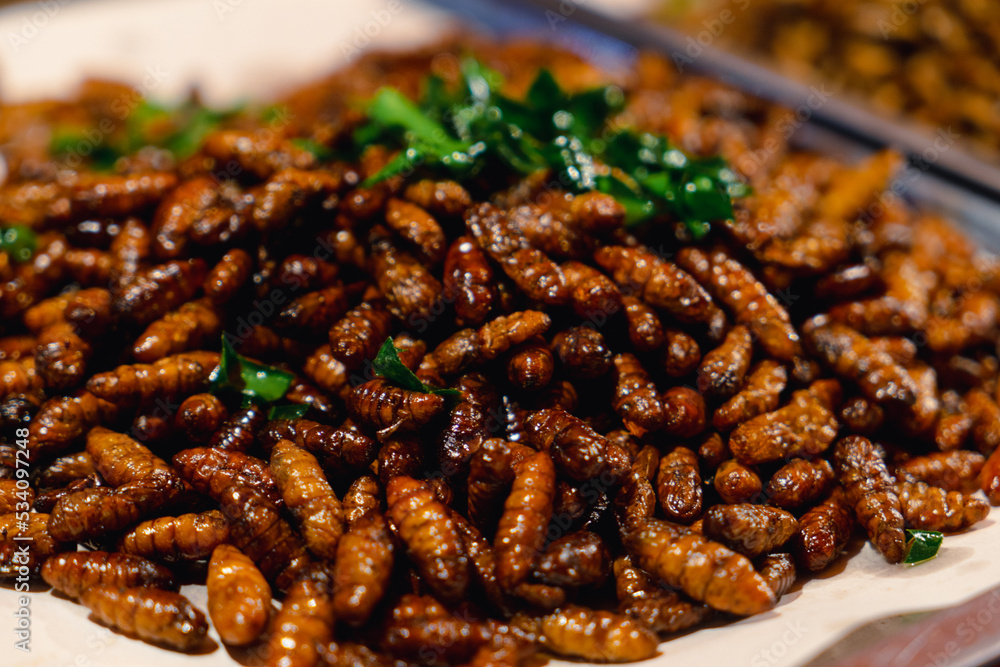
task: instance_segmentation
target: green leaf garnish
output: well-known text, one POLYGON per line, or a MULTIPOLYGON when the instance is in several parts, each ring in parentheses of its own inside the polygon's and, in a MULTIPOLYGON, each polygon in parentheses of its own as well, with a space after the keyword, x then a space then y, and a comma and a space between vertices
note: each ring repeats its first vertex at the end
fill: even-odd
POLYGON ((286 404, 271 407, 268 413, 268 420, 292 420, 304 417, 308 411, 309 406, 301 404, 286 404))
POLYGON ((37 236, 33 230, 23 225, 14 225, 8 227, 0 228, 0 250, 5 252, 16 262, 25 262, 31 259, 37 247, 37 236))
POLYGON ((439 395, 449 399, 461 399, 461 391, 454 389, 438 388, 423 382, 408 368, 403 364, 399 357, 398 350, 391 338, 387 338, 381 347, 373 361, 373 372, 379 377, 383 378, 404 389, 417 392, 439 395))
POLYGON ((907 529, 906 532, 909 537, 907 544, 907 553, 903 564, 915 565, 935 558, 943 541, 943 536, 942 532, 914 529, 907 529))
POLYGON ((415 103, 394 88, 381 88, 366 106, 369 121, 354 132, 354 145, 361 147, 376 143, 402 148, 395 158, 363 183, 368 187, 390 177, 419 170, 439 172, 460 180, 486 174, 528 174, 551 169, 558 181, 575 192, 600 191, 616 197, 627 209, 626 224, 638 224, 660 216, 671 216, 684 222, 697 239, 707 232, 709 222, 733 217, 732 198, 748 195, 749 189, 720 157, 700 158, 689 157, 660 136, 609 126, 608 120, 624 106, 624 93, 615 86, 600 87, 573 94, 564 91, 549 70, 541 69, 522 100, 514 100, 499 93, 502 77, 471 58, 463 63, 460 84, 450 88, 441 78, 432 75, 425 80, 421 99, 415 103))
POLYGON ((251 401, 262 403, 272 403, 283 398, 294 380, 294 374, 280 369, 255 362, 238 354, 224 334, 222 340, 222 351, 220 364, 210 377, 210 391, 214 394, 234 392, 251 401))
POLYGON ((312 139, 308 138, 291 138, 290 143, 297 147, 310 153, 318 160, 322 162, 330 159, 333 155, 333 151, 312 139))

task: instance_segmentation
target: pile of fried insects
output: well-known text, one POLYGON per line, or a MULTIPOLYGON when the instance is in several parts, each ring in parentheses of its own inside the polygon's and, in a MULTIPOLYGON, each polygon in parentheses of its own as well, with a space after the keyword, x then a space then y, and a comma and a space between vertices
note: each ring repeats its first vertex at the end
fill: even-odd
POLYGON ((209 618, 224 645, 249 648, 267 665, 521 665, 552 656, 613 662, 647 659, 675 632, 771 610, 798 578, 827 568, 862 535, 892 564, 932 557, 941 533, 963 530, 983 519, 1000 496, 1000 408, 997 397, 1000 266, 945 220, 915 213, 890 188, 902 161, 886 152, 853 166, 789 148, 778 129, 787 112, 709 81, 679 76, 664 59, 646 55, 615 81, 573 56, 528 43, 467 48, 451 42, 405 55, 373 54, 272 106, 210 111, 194 97, 176 108, 157 107, 117 84, 89 81, 73 101, 0 107, 0 139, 8 173, 0 191, 0 383, 3 441, 0 489, 0 577, 31 574, 124 634, 179 651, 210 651, 209 618), (198 610, 177 589, 184 584, 207 584, 207 610, 198 610), (31 538, 28 559, 16 556, 20 538, 31 538))

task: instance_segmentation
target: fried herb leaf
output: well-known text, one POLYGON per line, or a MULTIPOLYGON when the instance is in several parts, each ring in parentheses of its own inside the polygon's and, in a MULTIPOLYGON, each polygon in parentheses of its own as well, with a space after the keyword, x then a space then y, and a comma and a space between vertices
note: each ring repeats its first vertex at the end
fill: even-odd
POLYGON ((285 404, 281 405, 272 406, 269 411, 267 416, 268 420, 291 420, 301 418, 305 416, 309 409, 309 405, 295 404, 285 404))
POLYGON ((5 252, 16 262, 25 262, 31 259, 37 248, 37 236, 33 230, 23 225, 14 225, 0 229, 0 250, 5 252))
POLYGON ((941 532, 915 529, 907 529, 907 533, 910 539, 907 542, 907 553, 903 562, 906 564, 915 565, 932 559, 936 557, 943 541, 943 535, 941 532))
POLYGON ((434 387, 421 381, 412 371, 403 364, 399 357, 398 349, 388 337, 381 347, 373 361, 373 372, 379 377, 383 378, 404 389, 412 391, 440 395, 446 398, 453 399, 460 398, 461 394, 458 390, 434 387))
POLYGON ((286 394, 294 379, 294 374, 280 369, 255 362, 238 354, 224 334, 222 338, 222 352, 220 364, 210 377, 210 392, 217 395, 233 392, 258 403, 272 403, 281 399, 286 394))

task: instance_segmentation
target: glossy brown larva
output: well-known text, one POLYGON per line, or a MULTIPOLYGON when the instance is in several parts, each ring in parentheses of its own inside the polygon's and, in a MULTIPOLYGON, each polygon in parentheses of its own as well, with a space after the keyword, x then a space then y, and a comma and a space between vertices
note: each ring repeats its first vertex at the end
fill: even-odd
POLYGON ((271 589, 261 572, 249 558, 233 546, 220 543, 211 554, 206 581, 209 615, 223 642, 235 646, 247 645, 256 640, 265 629, 270 617, 271 589))

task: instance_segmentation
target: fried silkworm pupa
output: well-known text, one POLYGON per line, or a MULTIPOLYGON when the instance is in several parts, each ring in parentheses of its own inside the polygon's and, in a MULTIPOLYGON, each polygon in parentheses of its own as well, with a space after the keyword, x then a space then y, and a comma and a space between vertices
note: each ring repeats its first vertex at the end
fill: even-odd
POLYGON ((780 361, 789 362, 802 354, 800 339, 792 324, 787 311, 749 269, 721 249, 706 252, 699 248, 687 247, 678 252, 677 262, 710 291, 715 298, 727 307, 737 323, 747 326, 754 335, 754 339, 766 353, 780 361))
POLYGON ((539 452, 514 463, 514 477, 510 493, 504 503, 504 508, 494 538, 494 551, 496 556, 498 581, 504 590, 510 591, 526 581, 534 561, 543 548, 545 536, 552 515, 555 492, 555 468, 549 455, 544 452, 539 452))
POLYGON ((439 312, 440 302, 443 286, 432 273, 429 268, 407 253, 399 251, 384 234, 386 230, 381 227, 375 227, 372 233, 373 238, 370 242, 372 249, 370 274, 374 277, 379 290, 384 296, 389 311, 402 322, 411 326, 421 321, 426 322, 436 320, 435 311, 439 312))
POLYGON ((452 408, 448 416, 447 425, 443 427, 437 439, 437 460, 441 471, 447 477, 467 474, 469 459, 489 436, 489 426, 496 423, 495 418, 490 415, 495 413, 499 406, 499 398, 495 389, 486 377, 478 373, 467 373, 458 378, 455 388, 462 392, 463 399, 452 408))
POLYGON ((656 652, 658 641, 655 633, 636 620, 616 613, 569 605, 541 619, 541 642, 545 649, 558 655, 602 662, 632 662, 652 657, 656 652))
POLYGON ((35 356, 35 370, 45 386, 52 391, 66 392, 78 386, 86 376, 86 366, 93 353, 93 347, 80 337, 73 326, 66 322, 60 322, 44 328, 38 335, 38 345, 35 356))
POLYGON ((333 583, 330 573, 321 564, 309 564, 302 569, 286 594, 281 608, 275 616, 268 640, 267 664, 271 667, 315 667, 320 660, 318 647, 333 640, 334 610, 332 600, 333 583))
POLYGON ((637 352, 649 352, 660 348, 666 339, 666 333, 659 317, 653 309, 640 300, 630 296, 620 296, 620 302, 623 307, 628 329, 629 340, 637 352))
POLYGON ((544 584, 561 587, 598 586, 604 582, 610 572, 611 558, 609 549, 598 534, 583 530, 568 534, 550 543, 540 555, 533 571, 533 576, 544 584))
POLYGON ((39 488, 44 489, 57 489, 66 486, 70 483, 96 473, 92 457, 85 451, 65 455, 56 459, 40 473, 36 481, 39 488))
POLYGON ((977 452, 960 450, 945 452, 936 452, 911 458, 896 466, 896 480, 910 482, 924 482, 931 486, 939 487, 947 491, 958 491, 964 493, 973 493, 978 487, 977 480, 985 462, 985 457, 977 452))
POLYGON ((436 499, 434 492, 427 483, 405 476, 397 476, 389 481, 386 488, 388 515, 397 535, 406 544, 408 556, 418 574, 434 594, 445 602, 456 603, 466 595, 470 581, 468 557, 465 553, 462 541, 446 506, 436 499))
MULTIPOLYGON (((570 288, 570 304, 577 316, 600 325, 612 315, 623 309, 623 298, 617 286, 609 278, 599 271, 581 262, 570 261, 564 263, 561 267, 570 288)), ((651 334, 649 330, 651 322, 638 321, 636 325, 636 331, 639 336, 647 336, 651 334)), ((630 319, 630 335, 633 330, 630 319)), ((638 319, 643 319, 639 314, 638 319)))
POLYGON ((208 443, 210 447, 231 451, 247 451, 254 445, 258 432, 262 429, 267 420, 267 414, 264 407, 253 403, 238 410, 225 420, 212 435, 208 443))
POLYGON ((695 339, 681 330, 667 327, 664 331, 665 339, 661 354, 663 371, 670 377, 678 378, 686 376, 697 368, 702 358, 700 347, 695 339))
POLYGON ((691 601, 675 591, 652 582, 647 574, 633 565, 628 555, 622 555, 615 559, 613 568, 620 613, 636 619, 649 629, 659 634, 669 634, 679 632, 699 624, 711 616, 713 612, 712 608, 704 604, 691 601))
POLYGON ((178 586, 170 570, 147 559, 137 555, 99 551, 80 551, 60 554, 49 558, 42 567, 41 576, 53 588, 70 597, 77 598, 86 590, 94 586, 107 585, 117 588, 145 586, 177 591, 178 586))
POLYGON ((667 519, 678 523, 689 524, 700 516, 702 508, 702 483, 697 455, 687 447, 677 446, 668 454, 660 458, 656 481, 657 497, 667 519))
POLYGON ((704 518, 703 529, 705 537, 716 541, 751 558, 772 551, 781 546, 795 533, 798 527, 795 517, 788 512, 778 508, 765 505, 743 504, 715 505, 708 510, 704 518))
POLYGON ((201 347, 217 338, 222 330, 222 322, 220 315, 206 298, 183 303, 178 309, 168 312, 161 318, 151 323, 135 342, 132 349, 132 355, 138 361, 144 363, 152 363, 165 357, 201 347))
POLYGON ((835 488, 826 500, 807 511, 799 520, 799 531, 795 538, 795 555, 800 566, 811 571, 822 571, 839 556, 851 537, 855 523, 854 518, 854 511, 840 488, 835 488))
POLYGON ((298 535, 281 515, 277 507, 268 501, 266 497, 251 487, 234 484, 223 491, 220 500, 220 509, 230 525, 230 543, 241 551, 255 563, 267 579, 280 591, 286 591, 298 573, 310 560, 306 547, 298 535))
POLYGON ((402 476, 417 477, 425 467, 425 452, 421 442, 417 437, 412 435, 408 437, 399 437, 391 438, 385 442, 379 451, 375 466, 378 471, 379 480, 384 487, 393 477, 402 476))
POLYGON ((524 237, 503 211, 488 203, 481 203, 467 210, 465 214, 466 227, 483 250, 498 263, 506 275, 532 300, 554 306, 566 303, 570 294, 563 271, 544 253, 530 246, 524 237))
POLYGON ((319 345, 305 361, 302 370, 304 375, 326 392, 341 399, 346 399, 349 394, 351 378, 347 367, 333 356, 329 345, 319 345))
POLYGON ((470 236, 461 236, 455 240, 449 248, 445 258, 443 283, 446 295, 453 295, 456 325, 462 327, 483 325, 497 298, 493 269, 486 256, 470 236))
POLYGON ((91 611, 103 623, 150 642, 163 645, 181 651, 194 651, 204 643, 208 628, 204 614, 193 606, 188 599, 178 593, 145 587, 120 588, 112 585, 100 585, 87 588, 81 593, 80 602, 91 611))
POLYGON ((973 388, 964 395, 965 402, 972 420, 972 439, 977 448, 985 455, 989 455, 1000 447, 1000 407, 988 393, 978 388, 973 388))
POLYGON ((742 423, 732 432, 728 444, 735 457, 745 464, 752 465, 803 455, 810 456, 819 454, 827 449, 836 436, 838 427, 824 384, 820 381, 811 385, 809 389, 794 392, 788 404, 774 411, 762 414, 742 423))
POLYGON ((857 396, 846 401, 839 411, 839 418, 850 432, 860 435, 869 436, 877 432, 884 422, 884 411, 881 406, 861 396, 857 396))
POLYGON ((760 565, 759 572, 779 599, 790 590, 796 579, 795 561, 791 555, 786 553, 775 553, 765 556, 760 565))
POLYGON ((984 519, 989 511, 989 505, 979 498, 956 491, 949 491, 921 482, 901 482, 896 487, 903 515, 907 526, 919 529, 946 532, 952 532, 962 530, 984 519))
POLYGON ((603 376, 611 369, 613 360, 612 353, 602 334, 589 326, 576 326, 557 333, 552 342, 552 348, 561 365, 570 376, 580 379, 593 379, 603 376))
POLYGON ((208 557, 218 545, 223 544, 229 538, 229 524, 218 510, 211 510, 203 513, 189 513, 175 517, 167 516, 143 522, 132 528, 121 537, 118 544, 119 551, 155 560, 195 560, 208 557))
POLYGON ((30 576, 37 575, 44 563, 54 554, 76 548, 74 543, 56 540, 48 530, 49 514, 32 512, 27 514, 27 522, 15 512, 0 515, 0 580, 12 578, 22 575, 25 568, 30 576), (27 545, 27 549, 22 548, 27 545))
POLYGON ((336 618, 356 627, 363 625, 369 618, 387 590, 392 572, 394 561, 394 540, 385 516, 377 511, 368 511, 352 523, 339 542, 337 556, 333 564, 334 595, 333 604, 336 618))
POLYGON ((27 357, 17 361, 0 361, 0 396, 6 397, 12 394, 23 394, 42 390, 45 382, 36 369, 36 360, 32 357, 27 357))
POLYGON ((313 336, 327 335, 331 327, 339 322, 348 310, 349 305, 347 292, 341 284, 328 287, 307 293, 293 300, 281 309, 274 320, 274 328, 280 331, 292 331, 313 336))
POLYGON ((173 260, 161 265, 152 267, 137 274, 133 280, 122 287, 120 291, 113 292, 113 311, 125 319, 138 325, 146 325, 162 317, 168 312, 189 301, 201 285, 207 271, 205 261, 199 258, 188 260, 173 260))
POLYGON ((746 557, 704 537, 656 519, 646 519, 624 534, 623 541, 635 564, 667 584, 679 588, 694 599, 701 601, 718 610, 740 615, 750 615, 766 611, 775 605, 776 598, 766 581, 755 571, 751 563, 746 557))
POLYGON ((108 331, 113 326, 113 314, 111 308, 112 295, 108 289, 95 287, 78 291, 69 299, 64 314, 66 322, 72 325, 77 333, 88 342, 94 342, 108 331))
POLYGON ((741 389, 750 366, 752 354, 752 339, 749 331, 745 326, 739 325, 730 329, 721 345, 707 353, 703 358, 698 370, 698 389, 710 396, 728 399, 741 389))
POLYGON ((362 366, 365 361, 373 359, 390 332, 393 316, 379 303, 371 303, 365 302, 350 310, 337 322, 329 330, 330 353, 350 371, 356 370, 362 366))
POLYGON ((713 427, 724 432, 730 431, 741 423, 749 420, 761 414, 777 409, 779 405, 780 395, 787 385, 787 372, 784 366, 774 360, 764 360, 753 368, 744 385, 734 396, 717 408, 713 416, 713 427))
POLYGON ((796 458, 784 465, 771 477, 766 487, 766 495, 770 503, 783 509, 790 509, 810 505, 827 494, 835 478, 832 466, 825 459, 809 460, 796 458))
POLYGON ((368 511, 381 511, 381 489, 377 477, 371 473, 365 473, 356 478, 350 485, 344 495, 341 503, 344 514, 344 519, 348 527, 354 524, 368 511))
POLYGON ((470 468, 467 487, 468 515, 472 524, 485 534, 491 534, 502 511, 504 494, 514 479, 513 467, 515 462, 534 453, 530 448, 512 443, 500 438, 492 438, 483 442, 479 449, 475 451, 470 459, 470 468))
POLYGON ((175 417, 175 425, 181 435, 195 444, 206 444, 219 429, 229 416, 229 411, 220 399, 209 393, 191 395, 182 402, 175 417))
POLYGON ((426 424, 443 410, 445 405, 445 399, 438 395, 412 391, 393 386, 381 378, 376 378, 354 388, 348 398, 347 405, 350 414, 359 421, 379 429, 379 436, 385 438, 398 431, 414 431, 426 424))
POLYGON ((316 456, 324 469, 330 474, 337 474, 347 471, 359 471, 369 466, 379 452, 379 443, 349 420, 345 420, 338 428, 305 419, 271 420, 260 434, 258 440, 265 451, 269 451, 276 443, 283 439, 289 440, 316 456))
POLYGON ((229 451, 216 448, 193 448, 179 452, 173 456, 172 462, 178 474, 198 492, 205 494, 218 501, 223 497, 223 492, 232 484, 241 484, 255 489, 266 497, 273 504, 280 505, 282 501, 275 479, 267 463, 258 458, 234 451, 229 451))
POLYGON ((596 478, 605 467, 608 444, 606 439, 595 431, 584 421, 570 414, 560 410, 539 410, 531 414, 526 421, 526 434, 529 442, 538 449, 548 453, 560 472, 577 481, 581 482, 596 478))
POLYGON ((872 443, 862 436, 848 436, 839 441, 834 450, 834 460, 837 474, 849 503, 854 507, 858 523, 863 526, 870 540, 889 563, 897 563, 903 560, 905 553, 904 517, 893 479, 872 443))
POLYGON ((649 480, 632 470, 621 481, 613 501, 613 508, 620 532, 624 534, 634 529, 645 520, 653 517, 657 503, 655 491, 649 480))
POLYGON ((0 514, 5 514, 16 511, 20 503, 25 507, 29 507, 34 503, 35 497, 35 491, 29 486, 18 487, 18 480, 10 479, 0 479, 0 514))
POLYGON ((717 469, 713 481, 714 488, 725 503, 733 504, 747 502, 759 494, 763 487, 760 478, 752 468, 744 465, 735 459, 731 459, 721 463, 717 469))
POLYGON ((253 561, 236 548, 228 544, 220 544, 213 550, 209 563, 206 581, 209 616, 221 639, 225 644, 233 646, 244 646, 253 642, 265 631, 270 615, 272 594, 269 584, 253 561))
POLYGON ((87 389, 97 397, 119 405, 130 406, 149 403, 156 398, 167 399, 191 395, 204 389, 209 376, 219 364, 220 353, 204 351, 194 351, 175 355, 161 359, 151 364, 122 365, 111 371, 94 375, 87 381, 87 389))
POLYGON ((647 433, 662 428, 667 418, 665 408, 657 389, 649 374, 638 359, 629 352, 613 356, 615 388, 611 406, 620 417, 625 427, 634 436, 641 437, 647 433))
POLYGON ((238 248, 233 248, 227 252, 208 272, 203 283, 203 290, 207 298, 215 305, 221 305, 229 302, 247 282, 252 273, 253 265, 253 260, 245 250, 238 248))
POLYGON ((438 601, 431 597, 406 594, 401 597, 391 612, 391 619, 384 630, 380 643, 383 649, 409 663, 416 661, 433 665, 459 664, 473 655, 479 647, 489 641, 489 633, 484 624, 478 621, 459 618, 449 613, 438 601))
POLYGON ((404 239, 413 245, 420 259, 432 265, 440 263, 446 252, 447 240, 443 230, 433 216, 416 204, 392 197, 386 203, 385 219, 387 226, 404 239))
POLYGON ((336 556, 337 544, 344 531, 343 508, 327 480, 316 458, 306 450, 287 440, 282 440, 272 448, 270 464, 286 507, 297 521, 303 538, 310 551, 320 559, 329 560, 336 556))
POLYGON ((423 179, 407 185, 404 194, 405 199, 436 215, 442 216, 455 217, 461 216, 472 203, 471 195, 457 182, 450 180, 435 181, 427 179, 423 179))
POLYGON ((661 398, 666 415, 662 429, 666 434, 682 438, 692 437, 702 432, 706 426, 706 405, 703 396, 693 389, 686 387, 672 387, 662 394, 661 398))
POLYGON ((535 391, 544 387, 551 381, 554 371, 555 364, 553 355, 545 341, 539 338, 527 341, 512 349, 509 354, 507 361, 507 376, 512 385, 526 391, 535 391))
POLYGON ((285 257, 280 264, 277 275, 277 279, 281 285, 287 285, 292 290, 301 290, 305 292, 311 292, 332 286, 340 273, 337 265, 311 256, 300 254, 292 254, 285 257))

